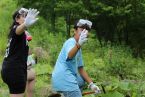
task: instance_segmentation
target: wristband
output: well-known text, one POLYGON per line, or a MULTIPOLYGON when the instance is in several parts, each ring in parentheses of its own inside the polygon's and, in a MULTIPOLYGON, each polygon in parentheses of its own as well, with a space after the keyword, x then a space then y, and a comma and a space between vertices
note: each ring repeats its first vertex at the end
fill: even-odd
POLYGON ((79 50, 81 46, 78 45, 80 44, 76 43, 76 46, 79 50))

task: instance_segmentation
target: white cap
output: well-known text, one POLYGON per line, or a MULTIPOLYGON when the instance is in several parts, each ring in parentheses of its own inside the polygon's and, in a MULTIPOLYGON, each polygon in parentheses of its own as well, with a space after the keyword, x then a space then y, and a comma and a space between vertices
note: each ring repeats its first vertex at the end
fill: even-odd
POLYGON ((25 8, 21 8, 18 12, 20 13, 18 14, 23 14, 28 12, 28 9, 25 8))
POLYGON ((84 25, 87 25, 91 30, 92 25, 92 22, 88 20, 82 19, 80 19, 77 24, 78 27, 80 27, 84 25))

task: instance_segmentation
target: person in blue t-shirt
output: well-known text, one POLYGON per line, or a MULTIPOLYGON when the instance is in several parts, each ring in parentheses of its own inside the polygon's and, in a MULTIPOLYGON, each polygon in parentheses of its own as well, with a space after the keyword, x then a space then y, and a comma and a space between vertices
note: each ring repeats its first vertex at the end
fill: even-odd
POLYGON ((82 86, 83 86, 85 81, 88 82, 89 85, 88 86, 90 89, 97 93, 101 92, 100 91, 99 87, 95 85, 84 69, 83 66, 84 66, 83 64, 82 53, 81 48, 86 41, 87 41, 88 31, 91 29, 92 23, 91 21, 83 19, 81 19, 77 21, 74 26, 74 36, 71 38, 70 38, 64 43, 62 48, 55 65, 52 75, 52 86, 53 90, 57 91, 57 92, 61 93, 66 97, 82 97, 81 90, 82 86))

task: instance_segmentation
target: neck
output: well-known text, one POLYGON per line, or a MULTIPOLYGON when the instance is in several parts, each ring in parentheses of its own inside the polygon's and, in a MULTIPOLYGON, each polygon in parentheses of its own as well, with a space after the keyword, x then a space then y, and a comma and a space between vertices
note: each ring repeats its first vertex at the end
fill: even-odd
POLYGON ((78 41, 78 39, 76 35, 74 35, 74 39, 75 39, 77 43, 78 41))

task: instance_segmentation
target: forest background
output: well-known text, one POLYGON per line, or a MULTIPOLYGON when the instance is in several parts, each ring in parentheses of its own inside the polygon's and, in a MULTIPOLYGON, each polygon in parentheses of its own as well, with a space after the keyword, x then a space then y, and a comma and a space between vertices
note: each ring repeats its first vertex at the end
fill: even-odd
MULTIPOLYGON (((145 0, 0 0, 0 60, 1 64, 4 56, 7 43, 7 37, 12 20, 12 15, 14 11, 21 7, 30 8, 37 8, 40 12, 39 16, 39 20, 32 28, 28 29, 30 33, 33 37, 33 40, 29 44, 30 48, 33 52, 38 58, 38 64, 34 67, 36 71, 37 75, 35 88, 34 93, 35 97, 47 97, 50 93, 51 87, 50 80, 52 71, 56 61, 58 55, 65 40, 73 35, 73 25, 76 20, 82 18, 90 20, 93 22, 92 28, 88 42, 82 47, 83 51, 83 57, 85 65, 85 68, 91 77, 98 86, 103 90, 102 94, 98 95, 91 94, 84 97, 144 97, 145 95, 145 0)), ((6 85, 2 81, 0 76, 0 97, 8 97, 8 90, 6 85)), ((83 91, 89 91, 86 86, 83 91)))

